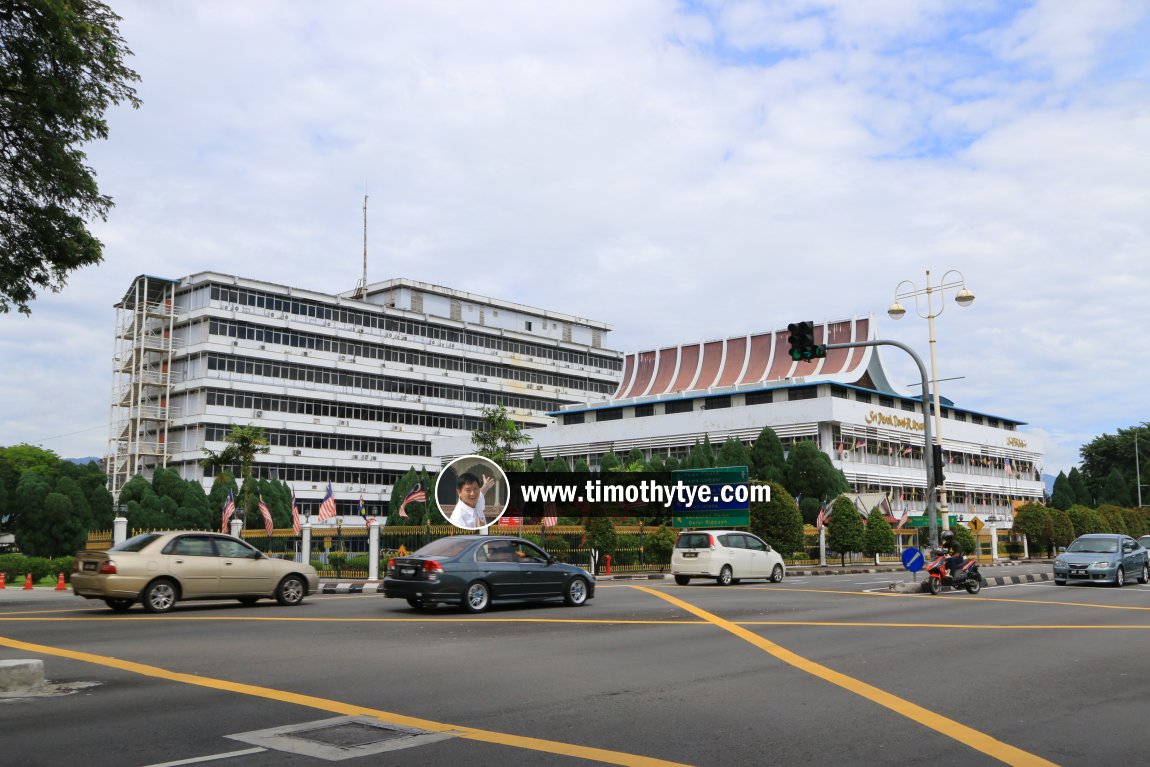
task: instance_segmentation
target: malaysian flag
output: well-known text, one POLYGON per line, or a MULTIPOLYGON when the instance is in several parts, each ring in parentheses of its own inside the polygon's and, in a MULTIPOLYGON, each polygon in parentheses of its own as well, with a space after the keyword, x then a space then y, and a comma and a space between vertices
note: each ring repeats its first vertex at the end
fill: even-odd
POLYGON ((301 523, 299 511, 294 493, 294 487, 292 490, 291 504, 292 522, 292 527, 294 535, 300 535, 301 531, 301 523))
POLYGON ((259 500, 259 509, 264 521, 265 529, 268 535, 271 536, 274 528, 273 520, 269 509, 262 497, 260 493, 259 500))
POLYGON ((1013 475, 1013 469, 1011 459, 1006 458, 1004 464, 1005 474, 1009 477, 1013 475))
POLYGON ((824 527, 829 519, 830 515, 830 506, 825 502, 823 502, 820 508, 816 521, 817 528, 820 529, 824 527))
POLYGON ((544 505, 544 515, 542 519, 542 527, 545 528, 557 526, 557 508, 554 502, 546 502, 544 505))
POLYGON ((896 525, 896 529, 902 529, 908 520, 909 514, 909 510, 905 509, 904 510, 896 525))
POLYGON ((320 521, 328 519, 335 516, 337 512, 332 487, 329 481, 325 496, 320 504, 318 517, 320 521))
POLYGON ((405 508, 410 502, 426 502, 426 495, 421 482, 417 482, 411 489, 402 501, 398 511, 398 516, 402 518, 408 518, 405 508))
POLYGON ((235 511, 235 506, 233 497, 230 490, 223 509, 222 518, 222 532, 227 533, 228 531, 228 524, 235 511))

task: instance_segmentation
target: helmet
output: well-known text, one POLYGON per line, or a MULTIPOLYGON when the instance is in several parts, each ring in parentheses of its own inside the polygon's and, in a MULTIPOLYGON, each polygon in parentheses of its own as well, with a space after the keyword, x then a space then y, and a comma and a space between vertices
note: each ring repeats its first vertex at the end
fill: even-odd
POLYGON ((951 530, 946 530, 942 532, 941 537, 942 542, 947 543, 951 542, 954 538, 954 534, 951 530))

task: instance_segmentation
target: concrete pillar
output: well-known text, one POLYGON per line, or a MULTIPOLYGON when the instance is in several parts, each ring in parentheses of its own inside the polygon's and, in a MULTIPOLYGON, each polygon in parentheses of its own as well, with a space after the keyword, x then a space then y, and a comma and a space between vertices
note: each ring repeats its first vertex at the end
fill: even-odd
POLYGON ((997 527, 992 524, 989 529, 991 542, 991 563, 999 561, 998 550, 998 538, 997 527))
POLYGON ((311 542, 311 526, 309 520, 305 519, 301 523, 301 552, 302 564, 310 564, 311 542))
POLYGON ((819 529, 819 564, 824 567, 827 565, 826 556, 826 529, 825 526, 819 529))
POLYGON ((380 526, 378 520, 372 519, 368 525, 369 570, 368 579, 374 581, 379 580, 380 562, 379 530, 380 526))
POLYGON ((125 517, 115 517, 113 524, 113 544, 116 545, 121 543, 127 539, 128 521, 125 517))
POLYGON ((231 535, 238 538, 241 534, 242 523, 239 519, 233 518, 229 522, 229 531, 231 535))
POLYGON ((1026 535, 1021 535, 1022 540, 1024 549, 1024 559, 1029 559, 1028 542, 1026 535))

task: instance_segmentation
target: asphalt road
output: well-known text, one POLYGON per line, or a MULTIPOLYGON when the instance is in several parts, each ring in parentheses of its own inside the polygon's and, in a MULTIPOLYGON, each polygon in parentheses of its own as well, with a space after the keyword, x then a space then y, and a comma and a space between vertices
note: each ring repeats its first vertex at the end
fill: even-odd
MULTIPOLYGON (((319 766, 334 752, 353 765, 568 765, 602 763, 630 765, 902 765, 917 764, 1110 765, 1140 760, 1150 684, 1145 646, 1150 634, 1150 585, 1055 587, 1050 581, 986 588, 981 593, 893 594, 885 586, 907 575, 874 574, 790 578, 780 584, 748 582, 725 588, 707 582, 678 587, 670 581, 607 581, 587 607, 510 606, 476 617, 442 608, 427 615, 375 594, 313 596, 297 608, 222 602, 182 604, 171 615, 115 614, 97 603, 50 591, 0 591, 0 659, 42 658, 58 695, 0 699, 0 764, 138 767, 206 763, 220 767, 319 766), (263 738, 243 734, 274 728, 295 729, 263 738), (364 717, 318 726, 336 717, 364 717)), ((1002 568, 1014 575, 1046 568, 1002 568)))

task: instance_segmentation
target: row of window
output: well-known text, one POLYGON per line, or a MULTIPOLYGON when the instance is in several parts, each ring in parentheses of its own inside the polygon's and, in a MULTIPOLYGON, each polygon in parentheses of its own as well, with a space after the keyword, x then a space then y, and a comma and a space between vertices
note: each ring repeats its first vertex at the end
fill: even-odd
MULTIPOLYGON (((287 430, 264 430, 270 446, 311 450, 347 451, 345 452, 391 455, 418 456, 427 457, 431 455, 430 443, 421 441, 402 440, 339 435, 287 430)), ((206 430, 206 441, 224 441, 232 427, 210 426, 206 430)))
POLYGON ((464 344, 611 370, 622 370, 621 358, 592 354, 556 347, 524 342, 386 315, 381 312, 370 312, 278 295, 256 290, 211 284, 211 299, 222 304, 249 306, 277 313, 288 314, 400 334, 464 344))
POLYGON ((396 378, 388 376, 289 363, 210 353, 206 355, 209 370, 234 374, 264 377, 282 381, 300 381, 363 391, 379 391, 417 397, 430 397, 486 405, 502 404, 506 407, 544 412, 552 411, 565 402, 524 395, 507 394, 461 386, 396 378))
MULTIPOLYGON (((251 465, 252 476, 260 479, 271 480, 278 480, 288 483, 315 483, 320 491, 326 490, 327 483, 331 484, 364 486, 371 485, 394 485, 402 476, 404 472, 380 469, 363 469, 347 467, 327 467, 271 464, 255 462, 251 465)), ((214 477, 217 471, 222 470, 214 467, 205 467, 205 477, 214 477)), ((230 473, 234 473, 236 467, 228 467, 230 473)))
MULTIPOLYGON (((985 425, 995 428, 1002 428, 1009 431, 1015 431, 1015 425, 1007 421, 1001 421, 997 418, 991 417, 984 417, 978 414, 970 413, 969 418, 970 422, 975 425, 985 425)), ((943 418, 952 418, 957 421, 964 422, 968 421, 968 413, 943 407, 942 412, 943 418)), ((914 400, 900 399, 899 403, 902 410, 909 412, 919 412, 920 408, 914 400)), ((871 404, 873 396, 869 391, 854 390, 854 399, 859 402, 871 404)), ((831 392, 832 396, 844 399, 850 398, 850 390, 839 386, 831 386, 831 392)), ((891 408, 895 408, 895 398, 887 395, 876 395, 880 406, 891 408)), ((930 413, 934 412, 932 402, 930 413)))
POLYGON ((370 343, 354 341, 298 331, 291 331, 256 325, 246 322, 211 319, 208 330, 212 336, 243 339, 255 342, 309 350, 316 350, 340 355, 377 360, 393 363, 507 379, 611 395, 618 386, 615 382, 546 372, 522 367, 475 362, 464 357, 412 351, 370 343))
POLYGON ((263 411, 269 413, 277 412, 339 419, 419 426, 436 429, 459 429, 469 431, 483 428, 484 420, 478 417, 437 413, 352 403, 345 403, 297 397, 267 395, 210 389, 206 393, 207 405, 213 406, 263 411))

